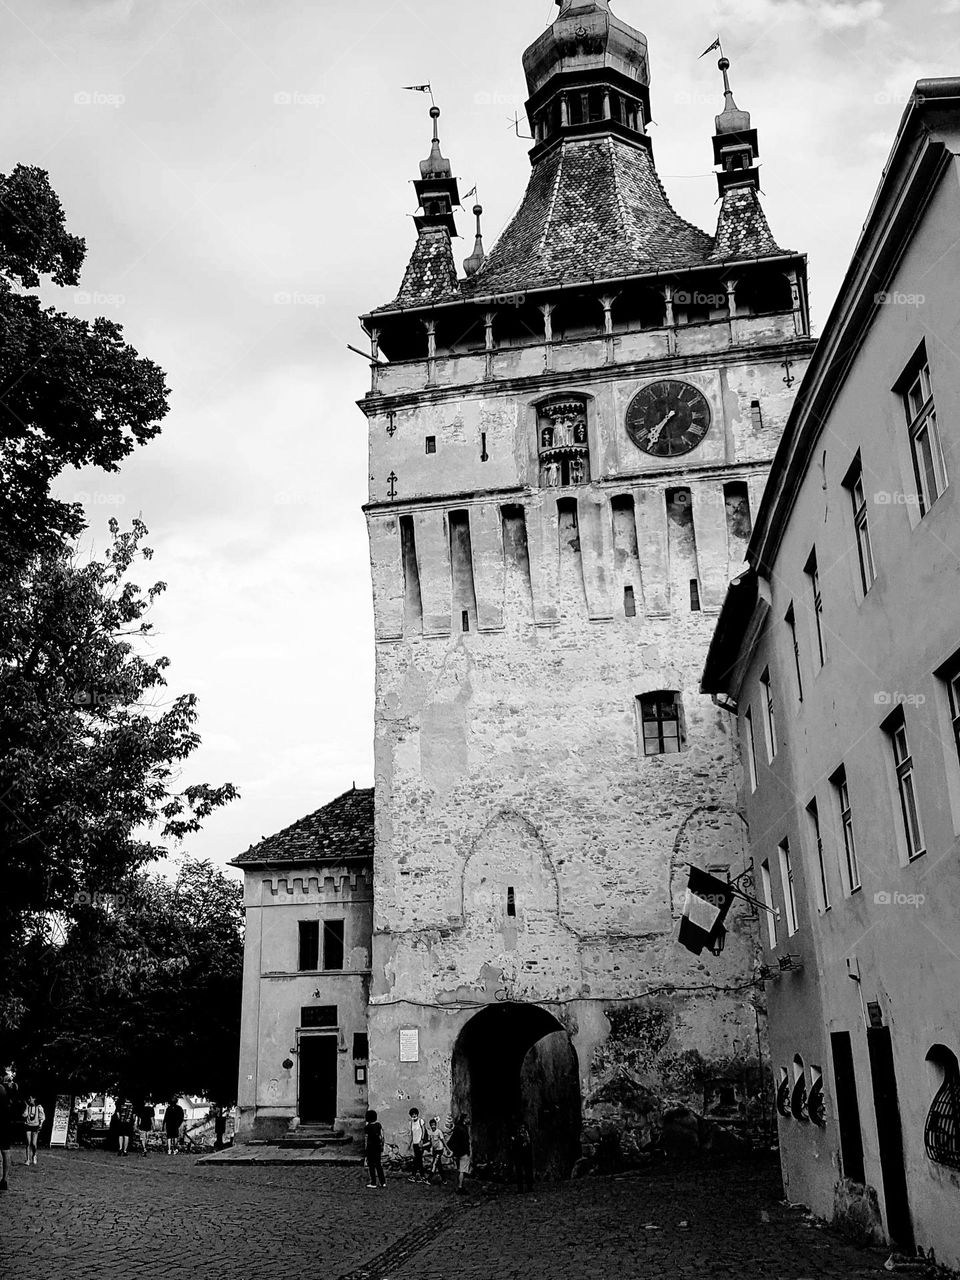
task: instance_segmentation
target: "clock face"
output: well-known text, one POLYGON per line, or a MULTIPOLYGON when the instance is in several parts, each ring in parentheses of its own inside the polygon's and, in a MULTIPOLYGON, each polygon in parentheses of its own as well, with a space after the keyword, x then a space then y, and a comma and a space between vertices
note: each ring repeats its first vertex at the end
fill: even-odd
POLYGON ((688 453, 700 443, 710 427, 711 415, 709 403, 701 391, 689 384, 672 380, 664 380, 646 386, 635 395, 626 412, 626 430, 635 445, 648 454, 660 457, 672 457, 688 453))

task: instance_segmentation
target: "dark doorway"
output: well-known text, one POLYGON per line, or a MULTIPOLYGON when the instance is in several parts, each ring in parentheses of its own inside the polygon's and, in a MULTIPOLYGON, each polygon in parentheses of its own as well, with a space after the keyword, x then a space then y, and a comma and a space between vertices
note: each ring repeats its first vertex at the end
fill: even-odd
POLYGON ((509 1166, 509 1140, 513 1127, 522 1119, 528 1124, 533 1139, 536 1171, 539 1177, 567 1178, 580 1154, 581 1107, 578 1059, 568 1033, 552 1015, 535 1005, 504 1003, 480 1011, 462 1029, 454 1049, 452 1068, 453 1112, 469 1115, 474 1165, 505 1174, 509 1166))
POLYGON ((865 1176, 861 1125, 850 1032, 833 1032, 830 1036, 834 1071, 835 1093, 841 1148, 842 1172, 845 1177, 860 1184, 865 1183, 865 1176))
POLYGON ((888 1230, 891 1239, 904 1250, 913 1250, 914 1240, 909 1205, 903 1150, 901 1121, 890 1029, 884 1026, 867 1028, 867 1035, 877 1123, 879 1151, 888 1230))
POLYGON ((299 1044, 299 1104, 298 1111, 301 1124, 333 1124, 337 1110, 337 1084, 338 1038, 334 1035, 301 1036, 299 1044))

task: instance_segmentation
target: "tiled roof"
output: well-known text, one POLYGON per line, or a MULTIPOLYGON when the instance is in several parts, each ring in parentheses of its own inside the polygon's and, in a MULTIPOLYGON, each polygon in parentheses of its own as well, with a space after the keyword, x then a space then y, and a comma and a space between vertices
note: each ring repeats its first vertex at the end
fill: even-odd
POLYGON ((584 282, 670 268, 695 267, 711 260, 713 238, 681 218, 671 207, 647 150, 609 136, 565 141, 537 162, 520 208, 470 284, 469 293, 488 294, 512 293, 556 283, 584 282))
POLYGON ((715 246, 712 256, 714 261, 729 261, 745 258, 754 258, 783 253, 772 236, 755 187, 751 184, 729 188, 725 191, 719 216, 715 246))
POLYGON ((239 867, 281 863, 285 864, 340 860, 345 858, 372 857, 374 837, 374 789, 366 788, 347 791, 325 806, 274 835, 266 838, 233 860, 230 864, 239 867))
POLYGON ((398 295, 393 301, 376 310, 383 311, 457 300, 462 297, 449 234, 445 227, 427 226, 420 231, 398 295))

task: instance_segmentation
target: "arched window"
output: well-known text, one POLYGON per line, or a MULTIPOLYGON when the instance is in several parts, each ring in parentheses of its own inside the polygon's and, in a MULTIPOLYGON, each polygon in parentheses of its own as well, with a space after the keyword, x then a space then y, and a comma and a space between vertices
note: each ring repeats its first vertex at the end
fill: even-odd
POLYGON ((810 1120, 819 1127, 823 1128, 826 1124, 826 1115, 823 1088, 823 1077, 821 1067, 812 1064, 810 1069, 811 1077, 811 1085, 807 1105, 807 1109, 810 1120))
POLYGON ((779 1114, 786 1118, 790 1116, 790 1085, 789 1076, 786 1068, 782 1067, 778 1069, 778 1082, 776 1094, 776 1104, 779 1114))
POLYGON ((940 1085, 932 1103, 927 1117, 924 1136, 927 1155, 936 1163, 960 1170, 960 1064, 955 1054, 944 1045, 938 1043, 929 1050, 926 1060, 935 1068, 940 1085))
POLYGON ((581 398, 563 397, 551 400, 540 405, 537 412, 537 443, 539 460, 540 486, 553 488, 587 483, 590 479, 590 461, 588 437, 586 400, 581 398))
POLYGON ((807 1096, 806 1080, 803 1059, 798 1053, 794 1058, 793 1069, 794 1082, 790 1102, 790 1112, 795 1119, 802 1121, 808 1121, 807 1096))

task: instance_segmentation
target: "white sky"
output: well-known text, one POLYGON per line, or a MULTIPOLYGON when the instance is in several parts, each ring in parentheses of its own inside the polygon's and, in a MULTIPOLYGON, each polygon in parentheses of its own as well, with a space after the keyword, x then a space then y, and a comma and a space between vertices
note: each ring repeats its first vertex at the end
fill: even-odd
MULTIPOLYGON (((373 642, 365 526, 360 508, 366 496, 365 420, 353 402, 368 390, 367 366, 345 344, 364 345, 355 316, 394 297, 412 246, 413 178, 429 147, 428 100, 399 86, 430 81, 443 112, 440 138, 465 191, 479 182, 488 249, 522 195, 530 165, 510 121, 525 99, 520 54, 557 12, 548 0, 0 0, 2 171, 21 161, 48 169, 74 232, 87 238, 88 257, 80 290, 60 290, 59 305, 85 316, 102 313, 123 323, 129 342, 165 369, 174 395, 161 437, 131 458, 118 475, 86 474, 63 491, 88 494, 89 546, 100 548, 109 515, 147 520, 156 557, 140 582, 164 579, 170 588, 153 614, 173 691, 199 694, 203 741, 183 779, 237 782, 243 798, 212 818, 189 851, 223 861, 356 784, 372 785, 373 642)), ((646 33, 650 46, 655 159, 676 208, 712 232, 716 215, 710 139, 722 98, 716 55, 697 57, 721 31, 737 99, 759 129, 765 209, 780 245, 809 253, 814 320, 822 324, 844 271, 914 80, 960 72, 960 0, 689 0, 673 5, 618 0, 614 12, 646 33)), ((460 215, 459 260, 472 249, 472 218, 460 215)))

